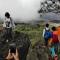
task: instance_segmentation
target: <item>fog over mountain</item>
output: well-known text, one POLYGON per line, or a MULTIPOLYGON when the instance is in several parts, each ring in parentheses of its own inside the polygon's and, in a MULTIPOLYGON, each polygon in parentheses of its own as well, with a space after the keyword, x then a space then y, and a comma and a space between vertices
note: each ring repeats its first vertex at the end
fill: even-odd
POLYGON ((4 13, 7 11, 10 12, 10 13, 13 18, 19 19, 25 21, 30 20, 39 19, 40 18, 38 12, 37 13, 38 9, 39 11, 40 5, 41 0, 0 0, 0 16, 3 17, 4 17, 4 13))
POLYGON ((41 17, 44 18, 46 20, 60 20, 60 12, 59 14, 51 13, 53 12, 44 14, 45 15, 41 17))
MULTIPOLYGON (((39 13, 38 15, 38 11, 40 8, 40 4, 42 1, 46 1, 44 0, 0 0, 0 17, 3 18, 4 18, 4 15, 6 11, 10 12, 11 15, 16 22, 17 20, 20 21, 24 21, 24 22, 32 20, 41 20, 40 15, 39 13)), ((50 15, 48 14, 42 17, 45 18, 49 18, 51 14, 50 15)), ((55 18, 55 15, 52 17, 55 18)))

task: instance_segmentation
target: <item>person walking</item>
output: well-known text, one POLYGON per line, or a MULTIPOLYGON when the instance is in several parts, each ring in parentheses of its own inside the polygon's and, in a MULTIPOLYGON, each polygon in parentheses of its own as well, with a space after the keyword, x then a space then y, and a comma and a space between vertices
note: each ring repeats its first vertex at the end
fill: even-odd
POLYGON ((58 47, 59 43, 58 36, 58 30, 57 32, 56 27, 52 27, 52 42, 54 46, 55 50, 55 54, 59 53, 58 52, 58 47))
POLYGON ((51 37, 51 32, 49 26, 49 24, 46 24, 45 28, 43 30, 43 37, 45 41, 45 46, 48 46, 48 41, 51 37))

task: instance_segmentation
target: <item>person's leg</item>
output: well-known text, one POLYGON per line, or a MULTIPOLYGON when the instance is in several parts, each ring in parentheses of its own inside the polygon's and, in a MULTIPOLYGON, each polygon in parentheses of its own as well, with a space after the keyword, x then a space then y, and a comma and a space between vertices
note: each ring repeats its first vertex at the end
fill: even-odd
POLYGON ((58 47, 59 43, 56 44, 56 50, 58 55, 58 47))
POLYGON ((3 38, 2 36, 3 40, 3 43, 5 43, 8 37, 7 30, 7 28, 5 28, 3 38))
POLYGON ((48 41, 49 40, 45 39, 45 44, 46 48, 48 45, 48 41))
POLYGON ((13 39, 12 28, 10 28, 10 38, 13 39))
POLYGON ((9 28, 7 28, 7 32, 6 32, 7 34, 6 39, 7 37, 6 42, 10 41, 9 40, 9 28))
POLYGON ((10 27, 8 30, 8 39, 9 41, 12 40, 12 29, 10 27))
POLYGON ((58 43, 56 43, 54 44, 55 52, 57 55, 58 53, 58 43))

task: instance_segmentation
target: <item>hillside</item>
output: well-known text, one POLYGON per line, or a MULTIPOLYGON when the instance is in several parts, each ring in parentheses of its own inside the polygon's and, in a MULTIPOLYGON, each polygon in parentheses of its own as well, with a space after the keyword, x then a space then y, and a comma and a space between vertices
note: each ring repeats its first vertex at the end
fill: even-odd
MULTIPOLYGON (((48 54, 47 50, 44 46, 44 40, 42 36, 42 32, 44 28, 44 24, 46 23, 42 22, 38 23, 40 24, 32 24, 34 25, 30 24, 23 23, 19 24, 16 24, 16 28, 12 31, 16 33, 13 34, 14 38, 14 39, 10 41, 9 42, 4 44, 2 43, 4 40, 3 36, 3 32, 0 32, 0 49, 1 47, 0 51, 0 55, 4 54, 2 55, 6 54, 7 50, 8 52, 9 44, 12 43, 16 43, 17 47, 20 48, 18 47, 22 45, 20 45, 21 43, 24 44, 24 42, 28 44, 25 46, 25 47, 29 45, 30 41, 31 42, 29 50, 27 57, 27 60, 41 60, 39 59, 44 60, 48 60, 48 54), (21 42, 23 39, 23 43, 21 42), (3 47, 3 48, 2 49, 2 47, 3 47), (43 55, 42 56, 42 54, 43 54, 43 55), (44 57, 44 58, 43 59, 43 57, 44 57)), ((51 23, 50 26, 51 28, 53 25, 53 23, 51 23)))

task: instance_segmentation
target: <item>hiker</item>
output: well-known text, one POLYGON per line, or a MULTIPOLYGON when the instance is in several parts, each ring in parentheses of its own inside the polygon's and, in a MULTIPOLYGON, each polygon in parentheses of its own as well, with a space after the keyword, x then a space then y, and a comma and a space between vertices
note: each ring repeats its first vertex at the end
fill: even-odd
POLYGON ((8 42, 11 38, 12 40, 12 31, 14 27, 15 29, 15 25, 14 22, 10 16, 9 12, 6 12, 5 15, 5 19, 3 23, 4 33, 5 40, 4 41, 8 42))
POLYGON ((51 57, 54 58, 55 56, 55 49, 53 44, 52 43, 49 47, 51 57))
POLYGON ((11 53, 11 52, 10 48, 7 56, 5 59, 8 60, 19 60, 19 55, 17 47, 16 49, 16 53, 11 53))
POLYGON ((57 28, 58 34, 58 38, 60 43, 60 26, 58 26, 57 28))
POLYGON ((55 54, 59 53, 58 52, 58 46, 59 42, 58 37, 58 32, 56 28, 57 27, 52 27, 52 42, 54 46, 55 50, 55 54))
POLYGON ((46 26, 44 30, 43 31, 43 37, 45 41, 45 46, 48 46, 48 41, 51 37, 51 33, 49 28, 49 24, 46 24, 46 26))

